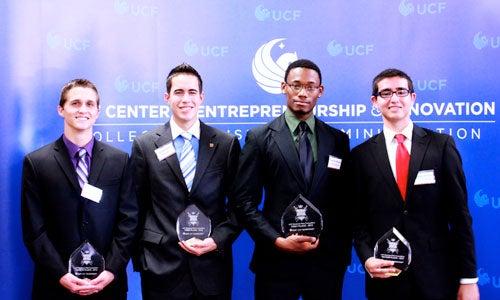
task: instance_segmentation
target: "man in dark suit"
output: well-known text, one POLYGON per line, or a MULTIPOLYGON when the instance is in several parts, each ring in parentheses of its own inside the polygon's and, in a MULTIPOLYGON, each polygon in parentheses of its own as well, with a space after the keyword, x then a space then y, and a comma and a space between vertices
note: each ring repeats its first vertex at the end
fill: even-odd
POLYGON ((240 144, 236 137, 200 122, 198 118, 198 110, 204 98, 201 75, 189 64, 181 64, 170 71, 167 78, 165 99, 171 108, 172 116, 169 122, 136 138, 133 144, 132 158, 137 186, 137 192, 140 209, 140 227, 136 253, 133 258, 135 269, 141 272, 142 295, 144 300, 157 299, 230 299, 232 286, 232 244, 241 231, 228 201, 240 151, 240 144), (203 239, 179 240, 176 230, 176 223, 180 214, 192 203, 210 218, 212 230, 209 236, 203 239), (183 148, 189 144, 193 148, 194 178, 192 173, 185 178, 181 169, 183 158, 183 148), (190 135, 190 140, 182 135, 190 135))
POLYGON ((77 79, 70 82, 63 87, 58 108, 59 115, 64 118, 64 134, 56 141, 25 156, 23 165, 21 207, 24 242, 35 264, 32 295, 32 299, 81 299, 83 295, 87 299, 126 299, 127 289, 126 267, 130 257, 130 251, 137 224, 138 209, 132 182, 132 174, 128 154, 96 140, 93 136, 93 126, 100 112, 98 92, 94 84, 85 79, 77 79), (68 263, 71 253, 87 240, 105 258, 105 270, 96 278, 91 280, 81 279, 68 272, 68 263), (86 183, 80 185, 76 169, 78 163, 77 152, 82 149, 86 150, 86 163, 91 168, 87 170, 86 183))
POLYGON ((235 201, 239 217, 256 244, 250 267, 255 274, 255 299, 297 299, 301 296, 305 299, 341 299, 343 281, 345 270, 350 261, 351 248, 350 211, 345 196, 345 164, 348 160, 350 150, 348 136, 344 133, 329 126, 314 116, 313 110, 324 89, 320 70, 316 64, 309 60, 301 59, 290 64, 286 70, 281 89, 287 100, 287 109, 284 114, 269 123, 251 130, 246 134, 246 140, 240 159, 235 186, 235 201), (324 225, 320 237, 297 234, 288 235, 283 232, 281 226, 281 218, 285 210, 299 194, 309 200, 322 214, 324 225), (302 169, 299 154, 299 128, 302 121, 306 123, 307 134, 313 155, 313 165, 302 169), (263 193, 265 198, 262 209, 260 209, 263 193), (305 178, 308 173, 312 174, 310 181, 305 178))
POLYGON ((352 150, 354 197, 358 214, 355 236, 355 249, 366 270, 366 296, 370 299, 479 299, 472 221, 468 208, 466 184, 460 155, 452 137, 425 129, 413 124, 410 118, 410 112, 416 98, 411 77, 399 70, 387 68, 373 79, 373 91, 371 99, 374 107, 381 112, 384 124, 383 132, 371 138, 352 150), (373 257, 375 242, 394 226, 410 244, 412 256, 409 268, 398 276, 392 276, 398 272, 393 262, 373 257), (409 162, 400 163, 396 153, 401 150, 409 155, 409 162), (400 147, 395 137, 399 134, 403 135, 400 147), (407 172, 399 169, 407 167, 407 172))

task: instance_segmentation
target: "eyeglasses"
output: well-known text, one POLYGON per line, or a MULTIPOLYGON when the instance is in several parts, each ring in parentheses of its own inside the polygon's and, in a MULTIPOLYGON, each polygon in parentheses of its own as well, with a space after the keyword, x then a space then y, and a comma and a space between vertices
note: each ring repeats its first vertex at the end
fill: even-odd
POLYGON ((375 94, 375 96, 379 96, 385 99, 389 99, 392 98, 393 94, 396 94, 397 97, 405 97, 409 95, 412 91, 408 89, 402 88, 401 88, 394 91, 388 90, 384 90, 375 94))
POLYGON ((320 87, 321 86, 316 86, 297 84, 296 83, 290 84, 285 82, 285 84, 291 88, 294 91, 298 93, 303 89, 305 89, 306 93, 310 93, 319 89, 320 87))

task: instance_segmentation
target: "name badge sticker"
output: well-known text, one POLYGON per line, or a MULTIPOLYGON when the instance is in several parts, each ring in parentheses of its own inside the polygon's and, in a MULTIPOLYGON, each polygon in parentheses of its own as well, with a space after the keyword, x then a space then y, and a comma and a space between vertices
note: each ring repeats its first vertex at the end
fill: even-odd
POLYGON ((342 161, 343 160, 332 155, 329 155, 328 167, 329 169, 333 169, 340 170, 341 165, 342 161))
POLYGON ((86 198, 97 203, 99 203, 102 197, 103 191, 102 189, 96 187, 91 185, 91 184, 86 183, 83 188, 82 191, 81 196, 86 198))
POLYGON ((419 171, 415 180, 414 185, 418 185, 435 184, 436 182, 434 171, 434 170, 430 169, 432 170, 423 170, 419 171))
POLYGON ((154 151, 159 161, 161 161, 167 158, 176 153, 175 147, 174 146, 172 142, 170 142, 158 148, 154 151))

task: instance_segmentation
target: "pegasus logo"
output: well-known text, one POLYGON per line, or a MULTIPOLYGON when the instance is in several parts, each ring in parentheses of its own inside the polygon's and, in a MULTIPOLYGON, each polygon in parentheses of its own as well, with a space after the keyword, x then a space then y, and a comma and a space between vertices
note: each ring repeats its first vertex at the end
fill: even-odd
POLYGON ((120 15, 121 15, 125 14, 129 12, 130 8, 127 2, 118 0, 115 0, 114 3, 114 8, 116 13, 120 15))
POLYGON ((134 1, 130 1, 114 0, 114 8, 115 12, 119 15, 128 15, 146 17, 153 17, 158 15, 159 11, 159 7, 155 5, 144 4, 140 3, 134 3, 134 1))
POLYGON ((192 56, 199 52, 199 48, 196 43, 195 43, 191 40, 189 40, 184 43, 184 51, 188 56, 192 56))
POLYGON ((263 7, 263 5, 260 5, 255 8, 255 17, 260 21, 264 21, 270 17, 270 11, 266 8, 263 7))
POLYGON ((474 195, 474 201, 478 207, 482 208, 488 205, 492 205, 492 208, 499 209, 500 207, 500 198, 490 197, 480 189, 474 195))
POLYGON ((122 78, 123 77, 119 76, 115 79, 114 83, 115 89, 119 92, 121 93, 126 91, 129 87, 129 84, 127 80, 122 78))
POLYGON ((419 15, 435 15, 443 13, 446 8, 446 2, 442 2, 420 3, 414 4, 406 0, 402 0, 399 5, 398 9, 401 15, 405 16, 409 16, 411 14, 415 13, 419 15))
POLYGON ((479 32, 475 34, 473 40, 473 44, 476 49, 480 50, 487 46, 488 44, 488 40, 486 36, 481 33, 483 32, 479 32))
POLYGON ((50 47, 54 49, 55 48, 56 48, 62 44, 62 39, 58 35, 53 33, 54 32, 49 32, 46 37, 46 41, 49 46, 50 47))
POLYGON ((415 8, 413 4, 411 3, 409 3, 405 0, 403 0, 399 5, 399 11, 403 16, 407 16, 414 12, 415 8))
POLYGON ((276 94, 281 94, 281 83, 284 77, 286 69, 290 63, 297 60, 297 52, 290 52, 282 53, 276 61, 274 61, 271 55, 271 51, 277 43, 281 42, 278 47, 282 50, 285 46, 282 42, 286 38, 278 38, 264 44, 257 50, 252 63, 252 73, 258 85, 264 90, 269 93, 276 94))
POLYGON ((488 274, 484 268, 479 268, 477 272, 479 280, 478 283, 479 286, 489 286, 495 289, 499 289, 500 287, 500 276, 496 275, 492 275, 488 274))
POLYGON ((254 13, 255 16, 258 21, 265 21, 269 19, 273 21, 286 21, 284 22, 296 21, 300 18, 302 14, 302 10, 279 9, 270 9, 266 8, 261 4, 256 7, 254 13))

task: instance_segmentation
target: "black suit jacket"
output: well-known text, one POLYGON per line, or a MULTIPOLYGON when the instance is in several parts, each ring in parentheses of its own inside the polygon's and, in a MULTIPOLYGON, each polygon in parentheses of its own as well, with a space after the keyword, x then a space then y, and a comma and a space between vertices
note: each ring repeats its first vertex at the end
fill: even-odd
POLYGON ((81 192, 75 169, 62 138, 25 156, 23 165, 22 182, 21 209, 24 242, 35 264, 33 287, 33 297, 38 299, 66 299, 70 294, 59 284, 59 279, 68 272, 68 261, 72 252, 86 239, 105 257, 106 269, 115 274, 115 279, 104 291, 113 295, 113 291, 127 291, 126 267, 130 257, 130 252, 137 223, 138 211, 128 154, 96 140, 92 152, 92 161, 88 182, 104 191, 99 204, 80 196, 81 192))
POLYGON ((236 137, 201 122, 198 159, 192 189, 188 192, 176 153, 159 161, 154 150, 173 141, 169 122, 136 138, 132 150, 132 158, 137 186, 137 193, 140 206, 140 229, 136 252, 133 259, 135 269, 154 276, 159 281, 155 288, 169 290, 175 287, 184 274, 190 274, 199 290, 205 294, 218 294, 231 291, 232 283, 232 244, 241 231, 231 208, 227 206, 227 200, 234 177, 241 148, 236 137), (190 204, 195 204, 212 220, 212 236, 219 250, 207 253, 198 257, 188 253, 179 246, 176 231, 176 222, 178 215, 190 204))
MULTIPOLYGON (((461 158, 452 137, 419 127, 414 125, 413 133, 406 201, 404 202, 400 194, 389 163, 384 135, 380 133, 353 149, 354 198, 357 204, 358 224, 355 236, 355 248, 362 264, 372 255, 375 243, 389 228, 396 227, 410 243, 412 250, 412 261, 408 271, 415 285, 419 287, 423 295, 430 298, 439 298, 456 294, 460 278, 477 278, 473 233, 471 225, 472 221, 468 208, 465 176, 463 172, 461 158), (431 169, 435 177, 435 183, 414 185, 418 172, 431 169)), ((371 279, 367 274, 366 293, 368 297, 380 297, 391 294, 397 294, 400 286, 398 277, 386 279, 371 279)))
POLYGON ((238 214, 255 243, 255 248, 251 264, 252 271, 258 273, 289 275, 297 274, 318 266, 337 270, 344 269, 350 262, 351 249, 350 212, 345 196, 345 181, 344 170, 350 153, 348 136, 316 118, 317 156, 311 188, 308 190, 303 174, 300 167, 298 152, 283 114, 269 123, 251 130, 247 134, 239 165, 235 187, 238 214), (304 255, 291 254, 280 251, 273 244, 278 237, 284 236, 281 229, 281 217, 284 211, 300 193, 321 211, 324 221, 324 225, 318 248, 304 255), (329 155, 342 159, 342 166, 340 170, 328 168, 329 155), (262 210, 259 208, 264 191, 265 197, 262 210))

